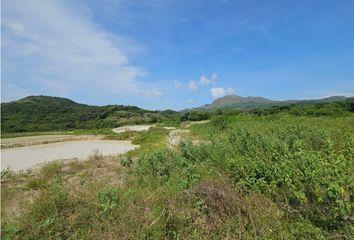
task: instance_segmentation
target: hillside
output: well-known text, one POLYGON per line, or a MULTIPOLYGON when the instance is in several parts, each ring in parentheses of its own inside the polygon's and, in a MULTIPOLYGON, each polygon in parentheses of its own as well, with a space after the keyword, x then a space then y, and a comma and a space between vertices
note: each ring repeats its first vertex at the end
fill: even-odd
POLYGON ((77 103, 69 99, 56 97, 42 96, 30 96, 20 100, 1 104, 1 129, 3 133, 13 132, 45 131, 79 129, 86 129, 110 127, 115 127, 126 124, 149 123, 171 119, 178 113, 170 110, 164 111, 151 111, 132 106, 113 105, 101 106, 91 106, 77 103))
POLYGON ((288 100, 284 101, 272 100, 266 98, 260 97, 243 97, 235 95, 228 95, 221 98, 216 99, 210 104, 205 105, 198 108, 200 110, 226 109, 247 110, 256 109, 265 109, 270 108, 274 106, 282 106, 290 104, 309 104, 326 103, 338 101, 345 101, 347 97, 339 96, 335 96, 327 98, 322 99, 304 100, 288 100))

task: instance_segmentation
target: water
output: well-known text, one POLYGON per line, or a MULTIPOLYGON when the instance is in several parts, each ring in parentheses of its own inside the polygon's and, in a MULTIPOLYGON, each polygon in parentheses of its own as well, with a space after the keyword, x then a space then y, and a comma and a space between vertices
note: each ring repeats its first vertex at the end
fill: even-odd
POLYGON ((83 141, 72 141, 40 145, 36 145, 24 147, 5 149, 1 149, 1 170, 5 169, 9 167, 14 171, 25 170, 25 169, 35 167, 39 164, 52 161, 64 159, 72 159, 76 158, 80 160, 85 160, 96 151, 105 156, 121 154, 134 149, 138 145, 134 145, 127 141, 89 140, 85 140, 83 141))

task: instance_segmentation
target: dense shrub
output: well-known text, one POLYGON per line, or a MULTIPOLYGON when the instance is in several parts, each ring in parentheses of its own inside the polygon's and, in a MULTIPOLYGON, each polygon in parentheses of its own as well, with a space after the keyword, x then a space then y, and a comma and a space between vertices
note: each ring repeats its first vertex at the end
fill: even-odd
POLYGON ((209 119, 210 115, 210 113, 203 111, 190 111, 185 113, 180 117, 181 121, 198 121, 205 120, 209 119))

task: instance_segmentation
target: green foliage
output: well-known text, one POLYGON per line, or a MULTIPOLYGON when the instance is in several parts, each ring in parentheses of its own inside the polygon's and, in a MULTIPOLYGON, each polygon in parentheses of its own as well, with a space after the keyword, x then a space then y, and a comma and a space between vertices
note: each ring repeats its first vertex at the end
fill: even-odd
POLYGON ((9 168, 5 168, 7 169, 3 169, 1 172, 1 179, 11 178, 15 174, 14 171, 13 171, 9 168))
POLYGON ((101 210, 103 214, 105 214, 110 211, 117 207, 119 204, 119 191, 117 188, 109 187, 105 187, 98 193, 98 197, 101 210))
POLYGON ((122 157, 120 160, 120 164, 124 167, 128 168, 129 169, 132 167, 133 161, 131 157, 129 156, 127 157, 122 157))
POLYGON ((64 164, 60 161, 54 161, 46 164, 40 169, 40 174, 42 179, 43 178, 45 180, 49 180, 58 175, 60 172, 64 164))
POLYGON ((26 188, 31 190, 35 190, 44 189, 47 185, 45 180, 44 182, 44 180, 40 178, 36 178, 36 179, 31 180, 26 184, 26 188))
POLYGON ((111 128, 126 124, 155 123, 154 122, 178 119, 178 113, 170 110, 164 111, 150 111, 131 106, 114 105, 102 106, 92 106, 76 103, 68 99, 55 97, 39 96, 32 96, 13 102, 1 104, 1 127, 2 133, 29 132, 58 131, 80 129, 92 129, 111 128))
POLYGON ((8 224, 3 224, 2 222, 1 229, 1 239, 6 240, 11 240, 15 238, 17 233, 18 233, 18 228, 17 230, 16 226, 8 224))
POLYGON ((138 160, 138 167, 139 167, 138 171, 146 176, 146 174, 151 175, 155 178, 164 179, 169 179, 170 175, 170 172, 169 167, 167 162, 167 157, 165 153, 166 152, 154 152, 149 154, 145 155, 138 160))
POLYGON ((70 204, 68 201, 68 194, 65 188, 64 188, 60 179, 56 179, 47 189, 44 190, 34 203, 23 216, 19 221, 19 227, 23 232, 19 232, 20 236, 24 237, 28 239, 38 239, 38 237, 45 239, 49 239, 54 237, 59 238, 66 238, 67 230, 65 230, 67 227, 64 219, 67 214, 66 210, 70 204), (26 231, 26 235, 22 235, 24 230, 25 233, 26 231), (28 224, 28 221, 31 221, 31 224, 28 224))
POLYGON ((246 111, 244 110, 260 109, 262 110, 272 108, 273 106, 280 107, 285 106, 290 104, 297 105, 313 105, 325 103, 340 102, 344 102, 347 98, 343 96, 334 96, 326 98, 321 99, 307 100, 296 100, 282 101, 272 100, 260 97, 243 97, 235 95, 229 95, 222 97, 215 100, 210 104, 204 105, 198 109, 213 111, 217 109, 230 110, 241 110, 246 111))
POLYGON ((45 189, 50 185, 52 181, 56 181, 58 176, 59 176, 62 168, 64 164, 60 161, 53 161, 55 162, 50 162, 42 166, 42 167, 39 172, 38 176, 37 176, 33 179, 27 182, 25 186, 26 190, 36 190, 45 189))
POLYGON ((218 115, 217 115, 213 117, 211 121, 211 125, 217 129, 222 130, 223 130, 227 129, 228 125, 228 122, 225 118, 225 117, 218 115))
POLYGON ((353 124, 353 118, 338 123, 343 125, 342 132, 337 132, 340 125, 335 128, 327 126, 323 123, 316 123, 306 120, 295 123, 288 118, 280 119, 267 123, 268 119, 254 119, 253 123, 242 122, 242 126, 238 125, 225 132, 224 136, 228 144, 225 145, 224 139, 212 139, 214 148, 222 148, 227 160, 223 160, 231 178, 238 185, 259 191, 272 197, 283 204, 306 216, 319 226, 326 228, 336 228, 345 222, 351 212, 354 188, 353 175, 352 177, 354 146, 352 131, 345 132, 346 124, 353 124))
POLYGON ((321 240, 325 239, 320 229, 305 221, 301 222, 297 222, 290 224, 289 229, 289 239, 293 239, 295 240, 302 239, 306 239, 321 240))
POLYGON ((206 120, 210 118, 210 113, 209 113, 205 111, 190 111, 183 114, 180 119, 182 122, 185 121, 197 121, 206 120))
POLYGON ((353 112, 354 112, 354 97, 350 97, 352 98, 348 98, 345 102, 345 106, 348 111, 353 112))
POLYGON ((278 106, 274 106, 269 109, 254 109, 249 112, 259 115, 269 115, 281 113, 286 113, 297 116, 346 116, 350 115, 350 112, 353 112, 353 102, 352 104, 354 98, 349 98, 345 101, 329 102, 325 102, 315 103, 311 102, 298 104, 291 104, 278 106))
POLYGON ((138 156, 150 153, 152 149, 157 150, 163 150, 167 148, 166 139, 168 135, 169 131, 163 128, 159 127, 152 127, 147 131, 145 131, 137 133, 132 139, 132 144, 136 144, 141 146, 135 150, 132 151, 127 153, 128 156, 138 156))

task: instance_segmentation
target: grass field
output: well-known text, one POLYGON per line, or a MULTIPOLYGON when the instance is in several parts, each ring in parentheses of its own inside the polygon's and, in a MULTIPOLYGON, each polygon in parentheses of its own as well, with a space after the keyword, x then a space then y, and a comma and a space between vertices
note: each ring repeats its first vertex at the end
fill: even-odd
POLYGON ((40 172, 24 175, 3 173, 2 196, 2 210, 6 217, 7 204, 15 199, 22 199, 23 203, 18 205, 15 216, 3 218, 2 231, 4 239, 69 239, 263 239, 353 239, 354 161, 354 119, 352 115, 344 117, 305 117, 280 114, 260 117, 247 114, 234 116, 214 116, 208 123, 188 125, 190 138, 204 140, 195 145, 188 141, 182 142, 176 149, 168 149, 166 141, 169 131, 157 126, 144 133, 129 132, 107 137, 129 139, 142 147, 118 158, 108 159, 96 156, 86 163, 72 163, 72 168, 58 164, 45 167, 40 172))

